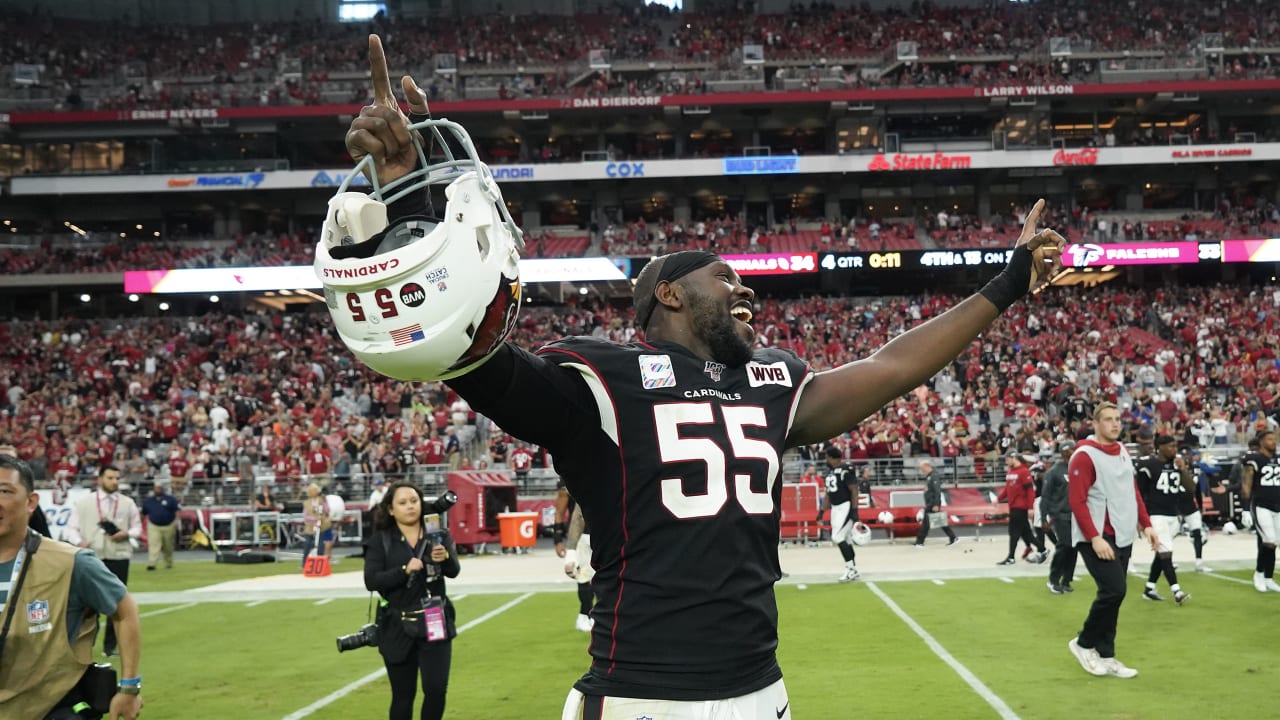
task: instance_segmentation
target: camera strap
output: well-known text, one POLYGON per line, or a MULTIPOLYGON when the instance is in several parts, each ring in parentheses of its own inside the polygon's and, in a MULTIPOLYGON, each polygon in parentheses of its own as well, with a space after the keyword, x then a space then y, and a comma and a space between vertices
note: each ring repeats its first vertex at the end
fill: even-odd
POLYGON ((12 621, 18 599, 30 566, 32 557, 36 554, 41 542, 41 536, 33 531, 29 530, 27 536, 17 558, 17 564, 21 565, 17 580, 11 587, 6 600, 6 607, 4 623, 0 630, 0 657, 2 657, 5 643, 12 621))

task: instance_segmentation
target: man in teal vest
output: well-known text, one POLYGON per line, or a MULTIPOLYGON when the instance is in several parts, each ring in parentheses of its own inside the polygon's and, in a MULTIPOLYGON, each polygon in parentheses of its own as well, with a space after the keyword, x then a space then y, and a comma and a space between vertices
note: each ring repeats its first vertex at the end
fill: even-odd
POLYGON ((116 626, 123 677, 110 704, 109 717, 135 720, 142 706, 140 664, 140 621, 137 607, 123 585, 93 553, 42 537, 28 530, 29 517, 38 504, 31 470, 25 463, 9 455, 0 455, 0 718, 43 719, 57 710, 74 710, 82 701, 77 685, 90 664, 97 625, 94 619, 97 612, 105 613, 116 626))

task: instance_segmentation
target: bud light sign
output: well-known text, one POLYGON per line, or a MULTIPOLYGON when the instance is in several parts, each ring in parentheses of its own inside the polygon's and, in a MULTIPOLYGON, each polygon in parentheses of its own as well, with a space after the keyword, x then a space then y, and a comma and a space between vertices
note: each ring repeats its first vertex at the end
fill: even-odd
POLYGON ((728 157, 723 159, 723 175, 791 174, 798 173, 798 156, 767 156, 763 157, 728 157))

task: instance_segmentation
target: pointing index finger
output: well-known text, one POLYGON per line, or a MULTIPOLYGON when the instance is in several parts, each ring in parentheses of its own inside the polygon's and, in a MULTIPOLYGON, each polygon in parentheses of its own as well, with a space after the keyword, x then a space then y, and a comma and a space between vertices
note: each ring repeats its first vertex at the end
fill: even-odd
POLYGON ((374 97, 374 105, 386 107, 399 107, 392 90, 384 51, 379 36, 372 33, 369 37, 369 50, 370 76, 374 97))
POLYGON ((1024 225, 1018 244, 1028 243, 1035 234, 1039 219, 1044 207, 1045 203, 1043 199, 1039 199, 1028 213, 1024 225))

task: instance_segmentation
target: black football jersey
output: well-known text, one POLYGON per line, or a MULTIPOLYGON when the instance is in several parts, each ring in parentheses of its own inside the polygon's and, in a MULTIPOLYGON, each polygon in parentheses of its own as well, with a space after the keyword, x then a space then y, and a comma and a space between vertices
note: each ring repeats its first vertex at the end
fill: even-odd
POLYGON ((801 389, 811 378, 809 367, 788 351, 758 348, 747 365, 734 369, 702 359, 676 343, 636 343, 624 346, 578 336, 552 343, 532 357, 514 348, 516 367, 513 378, 486 377, 485 368, 449 383, 477 409, 513 435, 550 448, 558 471, 592 530, 593 589, 598 597, 590 646, 592 666, 574 687, 589 695, 690 700, 720 699, 754 692, 782 678, 776 661, 777 613, 773 585, 781 576, 778 556, 781 459, 801 389))
POLYGON ((856 484, 857 480, 853 469, 847 465, 843 464, 833 468, 829 468, 824 480, 830 506, 853 501, 849 487, 850 483, 856 484))
POLYGON ((1135 462, 1139 488, 1149 515, 1176 516, 1183 514, 1183 500, 1190 496, 1183 485, 1178 471, 1172 462, 1166 463, 1156 455, 1143 455, 1135 462))
POLYGON ((1254 506, 1280 512, 1280 457, 1269 457, 1259 452, 1253 452, 1246 455, 1245 462, 1246 466, 1253 469, 1253 476, 1251 502, 1254 506))

